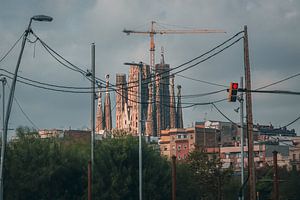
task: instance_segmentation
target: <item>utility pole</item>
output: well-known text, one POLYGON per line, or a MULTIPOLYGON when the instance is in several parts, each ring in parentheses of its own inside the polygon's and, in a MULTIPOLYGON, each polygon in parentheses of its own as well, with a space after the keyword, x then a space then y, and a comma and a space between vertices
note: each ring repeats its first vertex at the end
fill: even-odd
POLYGON ((277 156, 278 152, 277 151, 273 151, 273 160, 274 174, 273 189, 273 193, 274 191, 273 196, 274 194, 273 199, 275 200, 279 200, 279 189, 278 174, 277 156))
POLYGON ((176 200, 176 157, 174 154, 172 157, 172 200, 176 200))
MULTIPOLYGON (((241 151, 241 184, 243 187, 244 181, 244 103, 243 94, 241 91, 239 100, 240 102, 240 133, 241 151)), ((243 77, 241 77, 240 82, 240 87, 243 88, 243 77)), ((242 187, 242 193, 241 200, 244 200, 244 190, 242 187)))
MULTIPOLYGON (((249 170, 248 168, 249 178, 249 199, 251 200, 255 200, 256 198, 255 176, 254 156, 253 151, 253 126, 252 105, 252 101, 251 92, 246 92, 246 103, 247 121, 247 125, 248 145, 248 164, 249 170)), ((249 54, 248 39, 247 26, 244 26, 244 60, 245 80, 245 84, 247 91, 251 90, 251 82, 250 67, 249 54)))
MULTIPOLYGON (((92 43, 91 48, 91 79, 92 77, 91 84, 91 90, 92 88, 91 95, 91 166, 91 180, 90 178, 91 184, 91 194, 94 194, 93 193, 93 186, 94 168, 94 152, 95 134, 95 94, 95 45, 96 44, 92 43)), ((92 196, 94 195, 90 195, 92 196)))

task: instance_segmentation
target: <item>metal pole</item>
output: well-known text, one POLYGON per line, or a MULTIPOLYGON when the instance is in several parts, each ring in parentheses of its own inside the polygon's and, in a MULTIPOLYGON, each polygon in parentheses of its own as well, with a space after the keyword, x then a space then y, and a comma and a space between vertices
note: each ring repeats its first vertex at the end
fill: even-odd
MULTIPOLYGON (((0 188, 3 188, 3 169, 5 157, 6 144, 7 140, 8 125, 11 111, 14 95, 18 72, 22 57, 26 42, 27 37, 30 31, 30 27, 32 22, 32 18, 31 18, 28 26, 23 37, 20 53, 18 58, 17 63, 15 70, 14 75, 12 82, 10 91, 9 96, 6 112, 5 117, 4 127, 3 134, 3 145, 2 143, 3 154, 1 157, 0 176, 0 188)), ((3 200, 3 195, 4 191, 1 191, 0 198, 0 200, 3 200)))
POLYGON ((273 157, 274 173, 274 181, 273 186, 274 192, 273 196, 274 194, 274 200, 279 200, 279 190, 278 175, 277 157, 277 153, 278 153, 277 151, 273 151, 273 157))
MULTIPOLYGON (((241 91, 240 96, 240 132, 241 150, 241 183, 242 187, 244 183, 244 106, 243 101, 244 103, 243 94, 241 91)), ((243 77, 241 77, 240 82, 240 87, 243 88, 243 77)), ((242 189, 242 195, 241 200, 245 199, 244 198, 244 189, 242 189)))
MULTIPOLYGON (((2 169, 4 162, 4 151, 5 147, 4 132, 4 125, 5 121, 4 123, 5 111, 5 89, 6 79, 4 76, 2 79, 1 77, 2 87, 2 92, 3 90, 2 97, 2 135, 1 152, 1 169, 2 169)), ((0 189, 1 191, 1 200, 3 199, 3 176, 1 176, 1 185, 0 183, 1 187, 0 189)), ((1 173, 2 175, 2 172, 1 173)))
POLYGON ((92 200, 92 192, 91 187, 92 183, 91 170, 91 162, 89 159, 88 164, 88 200, 92 200))
MULTIPOLYGON (((91 86, 92 91, 91 94, 91 166, 91 172, 92 178, 94 174, 94 153, 95 127, 95 45, 96 44, 92 43, 91 48, 91 79, 92 77, 91 86)), ((92 183, 91 185, 91 192, 93 192, 92 186, 94 185, 92 183)), ((92 179, 93 182, 93 178, 92 179)))
POLYGON ((138 123, 139 141, 139 199, 142 200, 142 96, 141 98, 142 90, 142 70, 143 64, 141 63, 138 65, 139 69, 139 88, 138 95, 139 99, 138 110, 138 119, 139 123, 138 123))
POLYGON ((172 157, 172 200, 176 200, 176 157, 174 154, 172 157))
MULTIPOLYGON (((248 169, 249 177, 249 191, 250 195, 249 199, 251 200, 255 200, 256 198, 255 172, 254 155, 253 148, 254 150, 253 135, 253 126, 252 105, 252 99, 251 94, 250 92, 246 92, 246 109, 247 117, 248 147, 248 165, 249 171, 248 169)), ((244 26, 244 57, 245 77, 245 84, 247 91, 251 90, 251 82, 250 69, 249 52, 248 41, 247 26, 244 26)))

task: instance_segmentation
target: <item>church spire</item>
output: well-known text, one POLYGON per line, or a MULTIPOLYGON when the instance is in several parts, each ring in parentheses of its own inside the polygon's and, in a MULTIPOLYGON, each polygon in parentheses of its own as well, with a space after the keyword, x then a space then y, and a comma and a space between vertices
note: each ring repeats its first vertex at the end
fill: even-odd
POLYGON ((162 45, 161 50, 161 64, 165 64, 164 53, 164 48, 162 45))
POLYGON ((174 82, 174 76, 173 74, 169 77, 171 78, 170 85, 171 86, 170 89, 171 90, 170 93, 170 128, 176 128, 176 104, 175 99, 174 82))
POLYGON ((157 130, 156 133, 158 137, 160 136, 161 126, 161 120, 162 122, 161 115, 161 100, 160 96, 161 98, 160 91, 160 76, 157 72, 156 77, 156 81, 155 79, 156 87, 156 103, 155 101, 156 105, 156 118, 157 124, 156 122, 157 128, 156 126, 157 130))
POLYGON ((146 130, 146 135, 148 136, 152 136, 153 134, 153 113, 152 98, 153 94, 152 89, 152 83, 150 83, 148 87, 149 89, 148 107, 147 113, 146 130))
POLYGON ((111 107, 110 94, 108 90, 109 84, 109 76, 107 73, 106 78, 106 90, 105 103, 104 107, 105 106, 104 110, 105 122, 105 129, 107 130, 111 130, 112 128, 112 124, 111 107))
POLYGON ((104 129, 103 124, 104 126, 103 115, 102 106, 101 85, 99 85, 98 90, 98 100, 97 107, 96 122, 96 132, 99 133, 101 129, 102 130, 104 129))
POLYGON ((183 116, 182 112, 181 97, 181 85, 178 85, 177 88, 178 88, 177 99, 177 105, 176 116, 177 124, 177 128, 183 128, 183 116))

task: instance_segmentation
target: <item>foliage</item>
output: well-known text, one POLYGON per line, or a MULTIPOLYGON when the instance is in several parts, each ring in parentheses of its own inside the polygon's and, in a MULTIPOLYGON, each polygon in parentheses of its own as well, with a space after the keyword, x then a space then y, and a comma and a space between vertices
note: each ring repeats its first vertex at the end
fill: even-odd
MULTIPOLYGON (((87 199, 87 164, 90 157, 90 145, 87 140, 79 139, 63 139, 55 138, 41 139, 35 131, 25 127, 18 128, 18 139, 9 142, 7 149, 7 154, 5 163, 4 182, 5 199, 29 199, 33 200, 38 199, 87 199)), ((94 179, 94 199, 138 199, 138 142, 137 138, 129 137, 121 137, 117 139, 107 139, 96 143, 95 148, 94 179)), ((144 199, 170 199, 170 167, 168 161, 160 156, 159 152, 155 151, 143 142, 143 189, 144 199)))
POLYGON ((183 194, 193 194, 189 196, 182 196, 181 199, 222 199, 224 194, 223 190, 223 186, 229 181, 232 173, 232 169, 222 169, 222 164, 219 158, 215 155, 211 155, 206 153, 199 149, 196 149, 194 152, 190 153, 187 163, 180 164, 178 168, 179 170, 178 178, 179 184, 178 188, 180 192, 183 192, 183 194), (189 185, 189 192, 184 192, 182 183, 189 185))
MULTIPOLYGON (((285 167, 279 167, 278 169, 279 183, 279 193, 280 199, 298 199, 300 195, 300 172, 295 170, 290 171, 285 167)), ((272 166, 267 166, 257 170, 257 183, 256 187, 259 194, 260 199, 271 199, 273 194, 273 175, 274 171, 272 166)))
POLYGON ((64 148, 64 143, 56 139, 38 139, 36 132, 32 132, 28 129, 18 129, 18 139, 13 141, 8 144, 5 166, 4 187, 5 195, 5 199, 81 199, 83 189, 85 184, 82 179, 84 172, 83 167, 85 160, 77 156, 79 151, 75 148, 64 148))
MULTIPOLYGON (((25 127, 18 127, 17 132, 18 139, 8 142, 7 153, 4 169, 4 191, 5 199, 28 199, 32 200, 43 199, 87 199, 87 164, 90 157, 90 142, 84 139, 56 138, 41 139, 35 130, 25 127)), ((93 180, 94 199, 138 199, 139 190, 138 165, 138 138, 121 134, 119 137, 97 141, 95 145, 95 158, 93 180)), ((236 199, 240 185, 240 177, 232 175, 232 169, 222 169, 222 164, 218 157, 212 154, 208 154, 196 148, 189 156, 186 162, 177 162, 177 175, 176 196, 178 200, 236 199)), ((143 159, 143 198, 151 200, 170 199, 171 193, 171 162, 160 156, 158 150, 143 141, 142 147, 143 159)), ((300 171, 289 171, 285 168, 279 168, 279 179, 280 199, 297 199, 300 195, 300 171)), ((257 188, 261 199, 271 199, 273 187, 273 167, 265 167, 256 170, 257 188)))
MULTIPOLYGON (((95 199, 138 199, 139 190, 138 173, 138 143, 137 139, 129 136, 117 139, 104 140, 97 144, 96 153, 96 163, 97 169, 95 169, 95 179, 98 180, 95 185, 95 191, 101 191, 95 195, 95 199)), ((144 199, 169 199, 170 195, 170 168, 167 161, 160 157, 159 153, 154 151, 150 148, 147 148, 147 144, 143 143, 143 180, 143 191, 144 199)))

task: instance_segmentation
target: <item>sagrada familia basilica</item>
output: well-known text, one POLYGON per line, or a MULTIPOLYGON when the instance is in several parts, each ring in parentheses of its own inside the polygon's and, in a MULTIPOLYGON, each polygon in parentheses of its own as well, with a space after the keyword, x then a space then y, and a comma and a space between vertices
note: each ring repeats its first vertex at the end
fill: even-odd
MULTIPOLYGON (((116 122, 115 129, 119 130, 123 130, 133 135, 137 135, 138 131, 138 104, 141 103, 142 121, 142 133, 146 136, 160 136, 161 129, 162 130, 173 128, 183 128, 183 120, 181 100, 181 86, 177 85, 177 105, 176 103, 174 77, 170 72, 170 64, 165 64, 163 52, 162 54, 160 64, 156 64, 153 70, 151 69, 149 65, 144 65, 142 69, 142 90, 141 95, 143 101, 139 102, 138 86, 139 66, 130 66, 128 80, 126 80, 126 74, 116 74, 116 103, 115 108, 116 116, 115 120, 116 122)), ((101 132, 101 130, 111 131, 113 129, 112 124, 112 111, 109 86, 109 75, 106 75, 106 89, 105 93, 104 106, 102 106, 102 96, 99 90, 96 121, 96 132, 101 132)))

